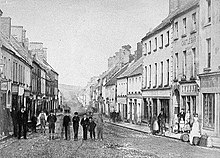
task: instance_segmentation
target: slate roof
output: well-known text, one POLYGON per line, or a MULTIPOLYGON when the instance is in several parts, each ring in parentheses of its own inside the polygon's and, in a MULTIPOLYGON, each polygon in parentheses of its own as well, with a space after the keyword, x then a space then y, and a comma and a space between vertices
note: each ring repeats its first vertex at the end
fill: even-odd
POLYGON ((147 33, 145 37, 141 39, 143 40, 142 41, 147 39, 151 37, 155 34, 161 31, 161 29, 165 28, 165 27, 170 25, 174 19, 175 18, 179 16, 183 13, 195 7, 199 4, 199 0, 195 0, 192 2, 188 3, 182 7, 170 13, 160 24, 151 31, 147 33))
POLYGON ((130 65, 126 71, 121 74, 121 75, 117 77, 118 79, 123 78, 124 78, 140 74, 142 74, 142 66, 144 57, 143 55, 140 59, 130 65))
POLYGON ((127 67, 128 69, 128 64, 127 64, 119 70, 105 85, 106 86, 110 86, 116 84, 117 80, 117 77, 121 75, 125 70, 126 72, 127 67))
POLYGON ((0 33, 0 37, 2 44, 6 49, 11 51, 12 54, 16 56, 20 59, 27 64, 31 66, 32 65, 30 61, 30 58, 29 60, 27 56, 26 58, 24 54, 29 52, 27 52, 27 51, 20 47, 22 47, 11 35, 11 37, 9 40, 1 31, 0 33))

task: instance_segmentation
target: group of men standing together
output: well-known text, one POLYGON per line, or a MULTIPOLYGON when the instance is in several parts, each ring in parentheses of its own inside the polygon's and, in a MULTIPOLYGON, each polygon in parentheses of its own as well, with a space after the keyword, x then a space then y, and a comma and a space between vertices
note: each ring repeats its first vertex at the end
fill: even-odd
MULTIPOLYGON (((96 135, 95 131, 97 131, 97 137, 99 140, 103 140, 103 128, 104 124, 102 116, 102 114, 98 114, 98 116, 96 119, 91 116, 89 118, 85 113, 80 121, 80 117, 78 116, 78 112, 75 112, 73 117, 72 120, 69 112, 65 112, 65 116, 61 117, 60 123, 61 131, 61 139, 65 133, 65 138, 66 140, 70 140, 70 126, 72 121, 73 128, 74 136, 73 135, 75 141, 78 140, 79 126, 80 125, 82 126, 83 134, 83 140, 87 140, 87 135, 89 130, 90 134, 90 138, 94 140, 96 139, 96 135)), ((43 111, 42 110, 38 117, 34 116, 31 119, 31 124, 32 132, 37 132, 36 128, 38 121, 40 124, 40 129, 41 133, 46 133, 46 123, 48 123, 49 131, 49 139, 55 139, 55 125, 57 121, 57 117, 53 111, 50 111, 49 115, 47 116, 45 112, 43 111)), ((22 107, 14 117, 16 117, 16 124, 14 124, 14 136, 19 138, 20 139, 23 134, 23 139, 27 139, 28 123, 28 114, 24 107, 22 107)))
MULTIPOLYGON (((103 121, 102 114, 99 114, 95 121, 92 116, 89 117, 89 119, 85 113, 80 121, 80 117, 79 117, 77 112, 75 112, 73 117, 72 120, 73 125, 74 139, 75 141, 78 140, 78 136, 79 124, 82 126, 83 134, 83 140, 87 140, 88 130, 90 133, 90 138, 94 140, 96 139, 95 128, 97 131, 97 137, 99 140, 103 140, 103 127, 104 123, 103 121)), ((67 113, 63 118, 63 127, 65 134, 65 139, 68 140, 70 139, 70 127, 71 119, 69 114, 67 113)))

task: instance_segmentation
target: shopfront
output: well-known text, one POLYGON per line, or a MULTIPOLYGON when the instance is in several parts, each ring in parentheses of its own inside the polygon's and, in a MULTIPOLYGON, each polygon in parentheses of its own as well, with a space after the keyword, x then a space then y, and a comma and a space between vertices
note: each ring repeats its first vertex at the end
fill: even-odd
POLYGON ((192 118, 194 114, 198 113, 198 100, 199 102, 198 95, 198 86, 196 82, 192 82, 194 83, 180 83, 180 109, 184 109, 184 111, 185 113, 189 111, 191 118, 192 118))
POLYGON ((202 134, 206 134, 210 136, 219 137, 220 137, 220 92, 220 72, 215 72, 217 73, 212 73, 201 75, 200 76, 201 85, 200 89, 201 89, 200 97, 200 101, 202 113, 202 134))

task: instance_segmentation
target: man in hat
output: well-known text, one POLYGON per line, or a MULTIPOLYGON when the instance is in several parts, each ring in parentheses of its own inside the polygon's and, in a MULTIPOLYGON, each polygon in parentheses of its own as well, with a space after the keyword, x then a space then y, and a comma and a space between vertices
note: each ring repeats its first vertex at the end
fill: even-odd
POLYGON ((48 117, 47 116, 47 121, 49 124, 49 139, 54 139, 55 133, 55 123, 57 120, 57 119, 54 113, 53 114, 53 110, 51 110, 51 111, 48 117))
POLYGON ((63 118, 63 125, 65 133, 65 138, 66 140, 70 140, 70 125, 71 119, 69 113, 69 112, 70 111, 66 110, 64 111, 65 115, 63 118))
POLYGON ((27 132, 27 128, 28 118, 28 114, 24 107, 23 106, 19 112, 18 111, 17 118, 19 128, 18 135, 18 139, 22 138, 21 137, 21 134, 23 130, 23 138, 26 139, 28 138, 26 136, 27 132))
POLYGON ((87 127, 88 129, 89 120, 90 119, 88 119, 86 114, 84 114, 83 118, 82 118, 80 123, 83 129, 83 140, 87 140, 87 129, 88 131, 87 127))
POLYGON ((73 119, 72 117, 73 126, 74 136, 74 140, 78 140, 78 135, 79 123, 80 119, 78 115, 78 112, 75 112, 74 115, 73 119))

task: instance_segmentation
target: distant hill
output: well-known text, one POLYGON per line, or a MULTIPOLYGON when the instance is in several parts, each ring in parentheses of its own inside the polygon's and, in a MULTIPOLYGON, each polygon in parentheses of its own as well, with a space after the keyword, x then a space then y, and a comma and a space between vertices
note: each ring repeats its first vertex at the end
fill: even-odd
POLYGON ((78 101, 78 97, 77 96, 81 93, 83 88, 79 86, 68 85, 64 84, 59 84, 59 89, 63 95, 63 104, 66 105, 70 106, 71 108, 72 114, 75 111, 81 112, 84 111, 84 108, 83 108, 81 103, 78 101))
POLYGON ((74 96, 76 96, 82 92, 82 87, 78 86, 69 85, 63 84, 59 84, 59 89, 63 95, 64 96, 64 100, 70 101, 70 100, 74 99, 74 96))

